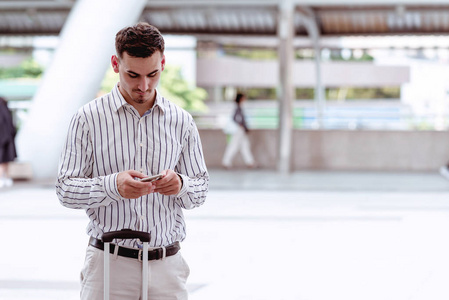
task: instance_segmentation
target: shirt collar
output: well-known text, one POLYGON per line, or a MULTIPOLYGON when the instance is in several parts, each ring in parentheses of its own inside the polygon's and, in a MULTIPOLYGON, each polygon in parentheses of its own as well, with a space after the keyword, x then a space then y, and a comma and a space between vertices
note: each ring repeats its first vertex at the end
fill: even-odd
MULTIPOLYGON (((131 105, 124 98, 120 91, 117 83, 114 87, 111 92, 113 101, 115 105, 117 111, 122 107, 127 105, 131 105)), ((165 108, 163 104, 163 98, 160 94, 156 88, 156 95, 155 102, 152 108, 151 109, 155 108, 157 105, 164 114, 165 112, 165 108)))
POLYGON ((165 106, 163 104, 163 98, 157 89, 155 89, 156 93, 156 95, 155 102, 153 107, 158 106, 160 110, 164 113, 165 113, 165 106))

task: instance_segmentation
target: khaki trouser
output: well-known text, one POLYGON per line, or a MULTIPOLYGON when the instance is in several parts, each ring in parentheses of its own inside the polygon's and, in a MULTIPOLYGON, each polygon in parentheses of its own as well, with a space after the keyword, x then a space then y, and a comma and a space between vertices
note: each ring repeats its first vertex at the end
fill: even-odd
MULTIPOLYGON (((186 284, 190 271, 188 266, 179 251, 177 254, 165 258, 161 260, 155 260, 149 261, 149 281, 148 300, 171 299, 188 299, 186 284)), ((141 298, 142 288, 142 263, 136 259, 119 256, 110 255, 110 300, 137 300, 141 298)), ((99 300, 103 299, 104 253, 102 250, 89 246, 86 252, 85 264, 81 272, 81 300, 99 300)))

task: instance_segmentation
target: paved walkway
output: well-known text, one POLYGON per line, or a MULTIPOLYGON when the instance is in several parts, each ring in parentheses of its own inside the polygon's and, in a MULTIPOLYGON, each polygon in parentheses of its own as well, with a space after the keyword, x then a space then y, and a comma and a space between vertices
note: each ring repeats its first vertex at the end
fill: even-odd
MULTIPOLYGON (((192 270, 188 285, 191 300, 251 299, 346 300, 406 300, 410 299, 429 300, 449 299, 449 255, 449 183, 436 173, 300 172, 287 176, 267 171, 237 171, 211 170, 211 183, 208 201, 203 207, 186 212, 188 235, 182 250, 192 270)), ((83 231, 88 221, 83 211, 66 209, 59 205, 51 182, 16 183, 13 188, 0 190, 0 223, 3 245, 0 258, 0 299, 26 300, 31 299, 78 299, 78 274, 84 259, 84 252, 87 239, 83 231), (51 247, 56 237, 61 247, 51 247)))
POLYGON ((449 192, 449 186, 448 181, 441 177, 437 171, 433 172, 343 172, 311 171, 297 172, 287 175, 283 175, 273 171, 259 170, 252 171, 244 170, 211 170, 211 189, 225 189, 274 190, 317 191, 402 191, 406 192, 413 191, 434 191, 449 192))

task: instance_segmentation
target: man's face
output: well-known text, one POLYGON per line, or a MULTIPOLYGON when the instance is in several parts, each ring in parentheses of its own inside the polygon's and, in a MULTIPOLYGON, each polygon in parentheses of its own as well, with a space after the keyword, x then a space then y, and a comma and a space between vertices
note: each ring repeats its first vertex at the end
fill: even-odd
POLYGON ((164 69, 165 63, 165 56, 158 51, 156 51, 151 57, 141 58, 129 56, 127 52, 123 52, 123 57, 120 59, 114 54, 111 59, 112 66, 114 71, 119 74, 120 81, 119 86, 120 91, 127 102, 134 106, 139 106, 147 104, 152 105, 155 98, 155 88, 157 87, 161 73, 164 69))

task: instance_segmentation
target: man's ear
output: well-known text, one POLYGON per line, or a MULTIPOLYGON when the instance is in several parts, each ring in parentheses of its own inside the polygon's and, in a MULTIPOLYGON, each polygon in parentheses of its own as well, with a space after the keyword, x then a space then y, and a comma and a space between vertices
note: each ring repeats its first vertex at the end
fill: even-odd
POLYGON ((162 56, 161 65, 161 70, 162 72, 165 68, 165 55, 162 56))
POLYGON ((119 73, 119 61, 117 56, 116 55, 112 55, 111 60, 111 64, 113 69, 115 73, 119 73))

